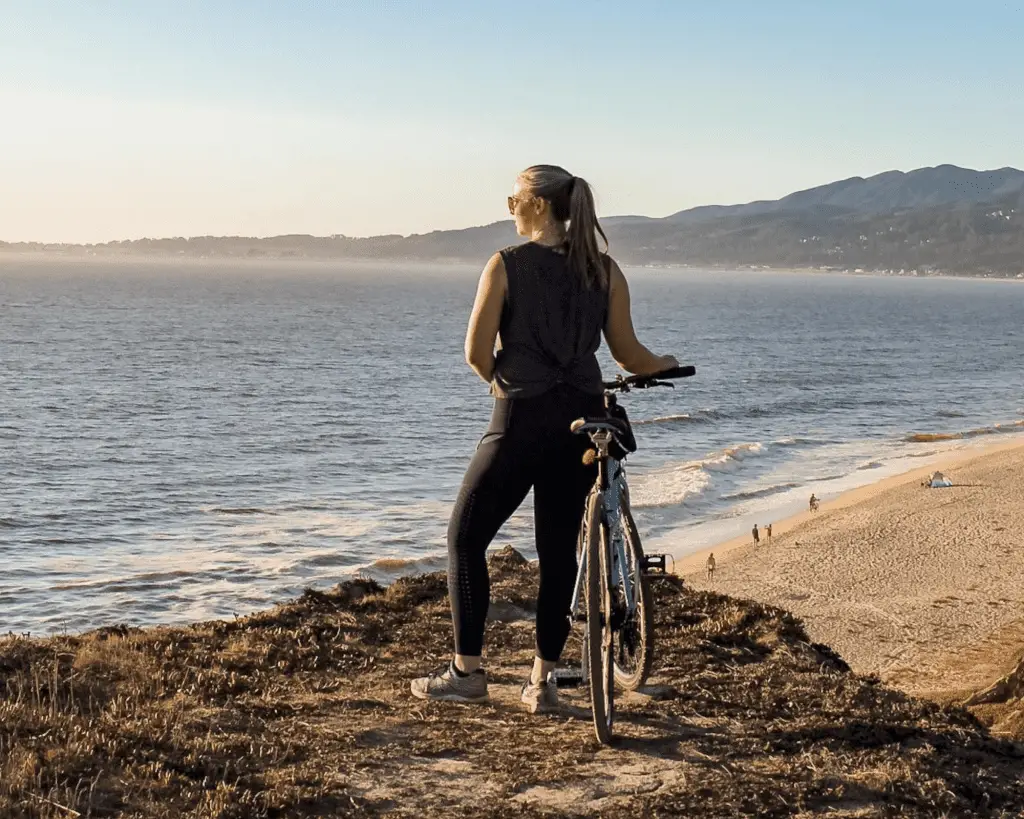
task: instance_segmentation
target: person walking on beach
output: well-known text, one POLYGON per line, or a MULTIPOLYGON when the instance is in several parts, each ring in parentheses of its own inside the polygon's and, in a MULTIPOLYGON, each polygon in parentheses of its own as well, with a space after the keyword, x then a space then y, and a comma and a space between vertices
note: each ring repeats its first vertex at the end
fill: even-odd
POLYGON ((772 540, 772 524, 770 523, 765 526, 766 537, 766 541, 767 545, 770 545, 772 540))
POLYGON ((758 525, 755 523, 752 529, 752 533, 753 541, 755 546, 759 544, 760 537, 759 536, 759 532, 758 525))
POLYGON ((411 682, 412 695, 424 699, 483 702, 489 693, 481 656, 490 594, 486 550, 498 531, 534 488, 535 539, 541 572, 536 615, 536 654, 532 672, 521 692, 521 699, 533 713, 557 709, 557 691, 551 674, 562 653, 570 627, 568 613, 577 570, 576 543, 586 497, 596 477, 597 466, 582 463, 590 441, 569 431, 574 418, 605 415, 601 371, 595 354, 603 334, 614 360, 629 373, 648 374, 679 366, 674 356, 656 355, 637 340, 631 317, 629 287, 618 265, 598 248, 598 234, 607 241, 597 218, 590 184, 555 165, 534 165, 520 173, 507 203, 518 233, 529 241, 493 254, 482 272, 465 340, 466 362, 489 386, 495 401, 490 424, 477 446, 452 511, 448 531, 448 578, 454 630, 455 657, 440 668, 411 682))
POLYGON ((819 502, 814 493, 811 494, 809 501, 809 508, 811 512, 815 512, 818 510, 819 502))
POLYGON ((716 565, 716 563, 713 552, 710 553, 706 563, 707 571, 707 578, 709 582, 713 582, 716 565))

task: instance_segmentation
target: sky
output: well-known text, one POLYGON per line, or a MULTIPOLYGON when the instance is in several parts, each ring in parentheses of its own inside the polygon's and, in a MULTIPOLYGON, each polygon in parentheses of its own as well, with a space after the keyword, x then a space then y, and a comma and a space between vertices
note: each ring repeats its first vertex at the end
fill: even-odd
POLYGON ((151 236, 416 233, 486 224, 508 217, 504 204, 519 170, 534 163, 557 163, 593 184, 600 214, 662 216, 697 205, 770 199, 838 179, 947 163, 979 169, 1024 166, 1024 6, 1019 2, 873 2, 746 2, 559 0, 510 2, 345 0, 162 0, 0 0, 0 241, 96 242, 151 236))

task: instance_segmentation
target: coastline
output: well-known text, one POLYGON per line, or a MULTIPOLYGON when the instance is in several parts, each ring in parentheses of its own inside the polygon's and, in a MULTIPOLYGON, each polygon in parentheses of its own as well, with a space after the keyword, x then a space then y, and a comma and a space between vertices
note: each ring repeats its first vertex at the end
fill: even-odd
POLYGON ((811 637, 836 649, 857 673, 871 674, 914 695, 954 702, 1010 671, 1024 654, 1024 559, 1017 536, 1024 517, 1024 439, 1015 435, 1013 440, 938 455, 922 466, 844 493, 821 504, 818 513, 804 512, 773 523, 773 543, 754 546, 749 533, 679 558, 673 571, 694 587, 783 607, 802 619, 811 637), (953 480, 953 488, 927 489, 920 482, 938 468, 953 480), (706 579, 705 560, 713 551, 717 563, 714 581, 706 579))
MULTIPOLYGON (((77 252, 50 250, 0 250, 0 262, 54 263, 59 262, 126 265, 135 264, 206 266, 210 265, 263 267, 290 264, 314 267, 336 266, 341 263, 388 267, 398 264, 428 267, 458 267, 479 268, 484 257, 420 257, 276 255, 177 255, 168 253, 136 254, 77 252)), ((884 270, 823 268, 819 266, 796 267, 740 264, 732 265, 706 265, 683 263, 634 263, 623 261, 621 266, 631 271, 718 272, 739 272, 754 275, 780 275, 791 274, 872 278, 952 279, 972 281, 1013 282, 1024 285, 1024 277, 1010 273, 1005 274, 949 272, 938 271, 895 273, 884 270)))
POLYGON ((369 268, 392 269, 396 264, 438 269, 478 269, 483 263, 475 260, 459 258, 426 259, 393 257, 325 256, 259 256, 144 254, 115 254, 64 253, 57 251, 0 251, 0 264, 50 265, 64 263, 86 267, 105 265, 123 267, 138 265, 166 268, 174 267, 185 268, 278 268, 289 265, 312 269, 334 268, 342 264, 357 265, 369 268))
MULTIPOLYGON (((923 459, 923 464, 913 468, 843 492, 831 499, 821 501, 817 514, 806 511, 772 521, 774 539, 791 532, 797 527, 811 520, 877 496, 891 489, 907 483, 919 482, 935 471, 948 471, 965 462, 1007 450, 1024 449, 1024 433, 1019 433, 1011 440, 937 453, 934 457, 923 459)), ((674 573, 682 576, 704 570, 708 556, 713 552, 719 567, 735 556, 735 551, 751 545, 751 532, 745 533, 693 552, 672 555, 674 562, 674 573)))

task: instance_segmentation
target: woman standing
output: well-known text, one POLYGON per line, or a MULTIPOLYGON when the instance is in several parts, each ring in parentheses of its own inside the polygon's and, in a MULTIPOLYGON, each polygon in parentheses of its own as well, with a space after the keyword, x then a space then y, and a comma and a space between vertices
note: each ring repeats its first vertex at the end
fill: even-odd
POLYGON ((678 366, 675 357, 655 355, 637 340, 631 320, 629 287, 618 265, 598 248, 597 234, 608 242, 599 224, 589 183, 557 166, 536 164, 520 173, 507 203, 518 233, 529 241, 500 251, 489 260, 481 276, 465 342, 466 362, 490 387, 495 399, 491 422, 469 466, 451 516, 448 533, 450 595, 454 626, 455 656, 448 664, 410 684, 415 697, 477 703, 487 699, 487 680, 481 657, 490 590, 485 552, 498 531, 533 488, 536 546, 541 571, 536 620, 536 660, 521 698, 533 713, 555 709, 557 690, 549 676, 558 661, 570 630, 569 609, 577 568, 576 544, 586 496, 596 477, 596 467, 583 465, 582 457, 590 441, 569 431, 573 419, 604 414, 602 379, 596 353, 603 333, 614 359, 630 373, 649 374, 678 366))

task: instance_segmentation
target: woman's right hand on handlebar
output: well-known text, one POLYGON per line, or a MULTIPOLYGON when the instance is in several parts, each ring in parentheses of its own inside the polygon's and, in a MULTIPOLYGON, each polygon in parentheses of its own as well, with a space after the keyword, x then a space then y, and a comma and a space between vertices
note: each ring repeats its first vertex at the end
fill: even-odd
POLYGON ((665 371, 679 367, 679 363, 675 357, 670 355, 659 356, 649 353, 650 358, 644 364, 644 366, 627 370, 637 376, 652 376, 665 371))

